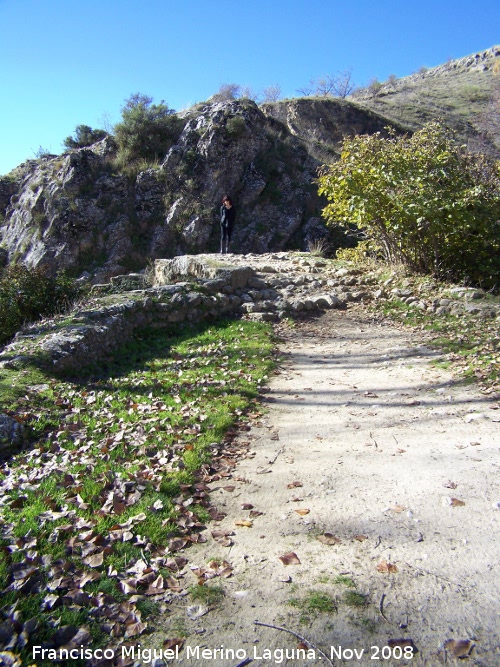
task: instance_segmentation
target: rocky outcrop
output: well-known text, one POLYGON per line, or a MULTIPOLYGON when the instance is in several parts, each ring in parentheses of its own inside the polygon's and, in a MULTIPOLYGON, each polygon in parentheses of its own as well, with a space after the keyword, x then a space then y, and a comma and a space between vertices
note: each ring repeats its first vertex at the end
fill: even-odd
MULTIPOLYGON (((358 107, 355 103, 341 99, 324 98, 300 98, 261 105, 265 115, 275 118, 285 125, 291 134, 301 140, 307 147, 309 153, 323 163, 336 158, 344 137, 354 135, 380 133, 386 136, 388 124, 396 128, 397 124, 369 110, 358 107)), ((403 132, 405 128, 397 126, 399 130, 403 132)))
POLYGON ((324 203, 318 198, 314 182, 319 164, 328 156, 332 157, 344 133, 380 131, 388 122, 370 112, 363 112, 347 102, 306 100, 259 106, 248 100, 201 104, 183 114, 182 131, 162 162, 134 173, 121 171, 116 165, 116 146, 110 136, 90 147, 26 162, 0 181, 0 211, 3 215, 0 237, 5 262, 22 262, 29 266, 43 266, 53 273, 63 269, 78 277, 85 270, 95 284, 112 276, 144 268, 149 260, 217 250, 220 232, 218 217, 221 194, 231 193, 237 207, 237 220, 231 247, 235 251, 257 253, 305 248, 308 238, 326 237, 328 233, 320 214, 324 203))
POLYGON ((23 425, 18 421, 6 414, 0 413, 0 460, 6 454, 10 453, 13 450, 21 447, 26 442, 26 434, 23 425))
POLYGON ((219 236, 218 211, 222 193, 230 193, 237 205, 237 219, 231 250, 240 253, 263 253, 307 248, 309 239, 327 238, 333 250, 346 240, 325 227, 320 213, 326 202, 318 197, 315 182, 318 166, 337 158, 342 139, 348 135, 382 132, 390 125, 398 131, 414 130, 436 117, 493 155, 500 155, 499 116, 488 112, 495 84, 494 69, 500 57, 500 47, 493 48, 425 71, 360 90, 347 99, 303 98, 258 105, 249 100, 201 103, 180 114, 179 134, 163 160, 150 164, 122 166, 116 159, 116 145, 110 136, 90 147, 28 161, 0 179, 0 266, 21 261, 29 266, 44 266, 53 273, 63 268, 77 277, 84 272, 94 284, 145 267, 150 260, 218 251, 219 236))

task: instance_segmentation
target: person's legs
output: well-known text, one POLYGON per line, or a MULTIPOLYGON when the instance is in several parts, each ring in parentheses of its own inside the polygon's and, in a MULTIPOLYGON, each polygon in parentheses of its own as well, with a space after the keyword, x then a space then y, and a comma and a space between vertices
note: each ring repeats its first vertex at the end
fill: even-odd
POLYGON ((229 250, 229 245, 231 240, 232 232, 232 228, 233 227, 229 226, 226 231, 226 237, 225 252, 227 253, 229 250))
POLYGON ((227 247, 228 242, 227 239, 227 228, 223 226, 221 226, 221 247, 220 252, 222 255, 227 247))

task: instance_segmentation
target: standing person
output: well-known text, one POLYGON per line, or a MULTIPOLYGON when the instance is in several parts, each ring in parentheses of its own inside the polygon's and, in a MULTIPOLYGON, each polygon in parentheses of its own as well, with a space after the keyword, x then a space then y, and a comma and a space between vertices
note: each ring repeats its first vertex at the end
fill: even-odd
POLYGON ((222 205, 220 211, 221 237, 221 253, 227 253, 232 234, 234 223, 236 216, 236 210, 229 195, 225 195, 222 199, 222 205))

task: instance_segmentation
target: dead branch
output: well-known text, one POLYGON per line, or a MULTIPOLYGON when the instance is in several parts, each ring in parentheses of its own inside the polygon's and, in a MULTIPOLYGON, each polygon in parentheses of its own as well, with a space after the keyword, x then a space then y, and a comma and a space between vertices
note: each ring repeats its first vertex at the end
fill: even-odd
POLYGON ((285 451, 285 447, 281 447, 276 453, 274 457, 273 458, 269 460, 269 464, 274 464, 277 459, 279 455, 285 451))
POLYGON ((379 611, 382 617, 387 623, 391 624, 389 620, 386 617, 384 613, 383 606, 385 598, 385 593, 383 593, 380 600, 379 605, 379 611))

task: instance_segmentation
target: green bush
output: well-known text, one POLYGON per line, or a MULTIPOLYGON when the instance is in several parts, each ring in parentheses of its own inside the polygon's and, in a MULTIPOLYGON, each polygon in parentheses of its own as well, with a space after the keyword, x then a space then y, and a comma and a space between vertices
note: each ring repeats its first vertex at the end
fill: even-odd
POLYGON ((184 123, 163 101, 158 104, 152 104, 152 98, 138 93, 131 96, 125 103, 122 109, 122 121, 115 126, 114 131, 119 150, 118 159, 121 163, 131 162, 141 159, 154 160, 163 158, 177 139, 183 127, 184 123))
POLYGON ((13 336, 24 323, 33 321, 45 315, 51 315, 67 308, 76 298, 80 294, 80 289, 73 280, 60 273, 57 277, 48 276, 44 270, 39 268, 29 268, 23 265, 15 265, 5 269, 0 280, 0 344, 3 344, 13 336))
POLYGON ((234 116, 229 118, 226 124, 226 129, 229 136, 234 139, 241 137, 246 131, 246 126, 244 118, 240 116, 234 116))
POLYGON ((74 137, 68 136, 63 142, 64 146, 69 149, 83 148, 84 147, 89 146, 103 139, 107 136, 107 132, 100 129, 93 129, 87 125, 78 125, 75 129, 74 137))
POLYGON ((500 168, 481 155, 469 153, 466 148, 455 143, 453 136, 434 121, 413 135, 382 137, 380 133, 370 136, 359 136, 345 140, 339 162, 323 168, 319 180, 319 193, 326 196, 330 202, 322 212, 329 224, 339 226, 347 231, 354 226, 379 247, 387 260, 405 264, 412 270, 491 286, 498 282, 500 275, 500 168))

